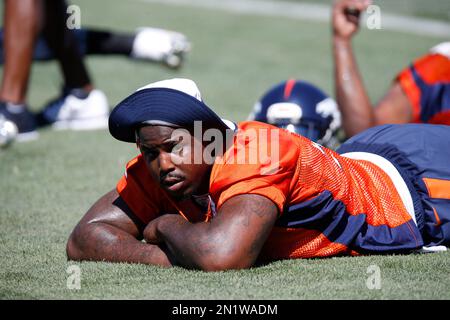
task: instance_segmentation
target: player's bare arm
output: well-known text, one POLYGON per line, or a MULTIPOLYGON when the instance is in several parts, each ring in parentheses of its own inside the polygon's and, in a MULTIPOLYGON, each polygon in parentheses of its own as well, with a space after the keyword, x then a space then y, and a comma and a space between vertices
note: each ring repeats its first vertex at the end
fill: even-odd
POLYGON ((211 271, 248 268, 253 266, 273 226, 278 214, 278 210, 276 206, 271 200, 259 195, 248 194, 235 196, 224 203, 216 216, 211 221, 193 224, 178 215, 166 215, 152 221, 146 228, 144 232, 145 239, 152 243, 164 242, 179 264, 185 267, 211 271))
POLYGON ((383 98, 378 102, 374 109, 375 115, 375 124, 378 125, 384 124, 407 123, 411 122, 413 118, 413 108, 406 94, 398 81, 394 81, 388 90, 385 94, 383 98))
POLYGON ((157 245, 149 244, 142 242, 142 228, 136 223, 132 219, 128 208, 118 194, 116 190, 112 190, 99 199, 88 211, 75 228, 69 238, 67 245, 67 253, 68 259, 75 260, 84 260, 139 263, 166 266, 171 266, 172 264, 165 252, 157 245))
POLYGON ((347 136, 350 137, 372 126, 389 123, 401 123, 410 122, 412 116, 409 101, 398 83, 394 82, 385 96, 377 105, 373 106, 371 103, 364 85, 354 54, 351 41, 353 37, 359 29, 359 19, 360 13, 368 7, 371 2, 366 0, 345 0, 341 1, 336 1, 333 10, 332 22, 333 26, 333 48, 335 71, 334 70, 336 99, 341 111, 343 127, 347 136))
POLYGON ((359 16, 361 11, 365 10, 371 1, 347 0, 335 2, 332 13, 334 70, 336 99, 341 111, 343 127, 346 134, 349 137, 365 129, 374 125, 375 119, 375 115, 370 101, 362 80, 353 51, 351 40, 359 29, 359 16))

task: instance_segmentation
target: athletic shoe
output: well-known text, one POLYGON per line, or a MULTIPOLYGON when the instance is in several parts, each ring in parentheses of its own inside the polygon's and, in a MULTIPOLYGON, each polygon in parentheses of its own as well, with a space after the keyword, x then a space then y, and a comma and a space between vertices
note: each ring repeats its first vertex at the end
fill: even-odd
POLYGON ((8 102, 0 102, 0 117, 3 121, 8 120, 13 123, 16 127, 18 133, 15 139, 19 142, 28 141, 37 139, 39 135, 37 131, 37 124, 36 119, 34 114, 29 111, 26 105, 22 104, 16 104, 8 102))
POLYGON ((186 53, 190 51, 191 46, 185 35, 178 32, 155 28, 144 27, 136 29, 136 34, 130 55, 132 57, 138 59, 148 60, 162 63, 171 68, 179 68, 182 64, 186 53))
POLYGON ((108 124, 109 108, 106 96, 102 91, 95 89, 89 92, 87 92, 82 89, 66 89, 61 96, 50 102, 39 115, 39 120, 41 125, 52 125, 54 129, 89 130, 102 129, 107 128, 108 124))
POLYGON ((16 138, 17 138, 18 132, 17 126, 12 122, 11 121, 6 119, 1 113, 0 116, 0 149, 5 148, 6 148, 13 143, 16 138))

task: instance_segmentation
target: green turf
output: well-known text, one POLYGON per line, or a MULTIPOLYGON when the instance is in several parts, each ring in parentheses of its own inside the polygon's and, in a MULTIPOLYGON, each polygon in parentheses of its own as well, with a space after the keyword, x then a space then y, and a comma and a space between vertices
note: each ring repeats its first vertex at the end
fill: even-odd
MULTIPOLYGON (((119 298, 150 299, 450 299, 450 253, 429 255, 387 256, 288 261, 277 262, 252 270, 210 273, 136 265, 100 263, 81 263, 81 290, 68 290, 66 268, 74 263, 66 261, 65 244, 71 230, 83 214, 98 197, 113 188, 123 172, 125 163, 136 153, 136 148, 113 140, 106 131, 84 132, 47 131, 41 130, 40 140, 30 143, 16 144, 0 153, 0 299, 115 299, 119 298), (370 290, 365 284, 370 275, 367 270, 370 265, 379 266, 381 274, 381 289, 370 290)), ((234 120, 244 119, 261 93, 274 83, 290 77, 298 77, 314 82, 332 94, 332 69, 329 39, 329 25, 275 17, 241 16, 214 10, 146 4, 138 1, 84 1, 73 1, 82 8, 82 26, 93 26, 128 31, 143 25, 160 26, 184 32, 193 41, 193 49, 185 67, 179 71, 171 71, 154 64, 132 61, 122 57, 90 57, 87 62, 96 86, 105 91, 112 106, 140 86, 156 80, 173 77, 189 77, 197 82, 206 101, 221 115, 234 120)), ((398 70, 442 39, 382 31, 364 30, 354 45, 371 98, 375 100, 381 96, 398 70)), ((30 83, 29 102, 34 110, 39 110, 44 103, 59 92, 61 79, 57 65, 53 63, 35 63, 30 83)))

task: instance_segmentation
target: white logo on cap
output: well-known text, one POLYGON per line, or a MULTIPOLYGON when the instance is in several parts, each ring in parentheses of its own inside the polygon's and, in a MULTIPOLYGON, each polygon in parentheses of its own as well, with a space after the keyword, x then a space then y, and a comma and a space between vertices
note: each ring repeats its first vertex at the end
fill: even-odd
POLYGON ((164 80, 151 83, 136 90, 137 91, 150 88, 167 88, 177 90, 185 93, 195 98, 200 101, 202 101, 201 94, 195 82, 189 79, 179 78, 174 78, 172 79, 164 80))

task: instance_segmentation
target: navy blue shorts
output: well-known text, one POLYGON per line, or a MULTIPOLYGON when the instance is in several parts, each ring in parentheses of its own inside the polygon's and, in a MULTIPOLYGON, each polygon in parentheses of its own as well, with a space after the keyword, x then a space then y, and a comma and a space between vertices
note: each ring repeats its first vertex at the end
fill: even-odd
POLYGON ((404 124, 400 125, 384 125, 371 128, 351 138, 339 147, 337 152, 341 154, 349 152, 368 152, 380 155, 390 161, 397 169, 405 181, 412 196, 418 227, 421 232, 425 245, 450 245, 450 126, 425 124, 404 124))

